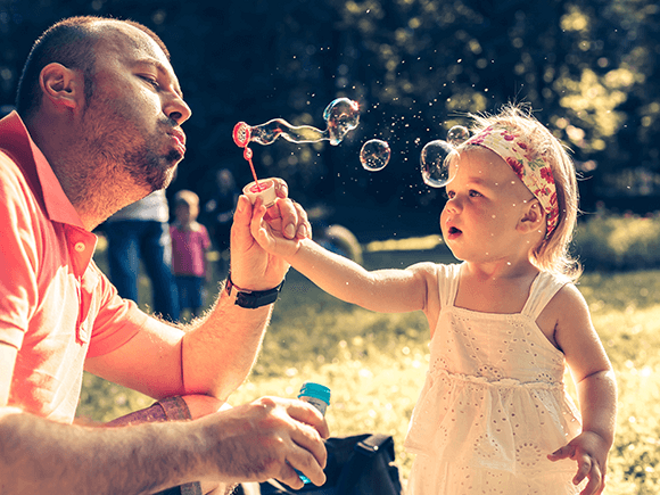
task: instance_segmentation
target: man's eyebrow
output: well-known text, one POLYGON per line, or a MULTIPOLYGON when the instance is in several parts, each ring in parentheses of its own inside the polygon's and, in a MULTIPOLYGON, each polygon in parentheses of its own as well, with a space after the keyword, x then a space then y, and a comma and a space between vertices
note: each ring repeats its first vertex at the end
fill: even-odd
POLYGON ((155 67, 158 72, 164 75, 171 80, 175 91, 179 97, 183 98, 183 94, 178 81, 176 77, 172 77, 169 70, 158 60, 154 58, 149 57, 137 59, 134 63, 135 66, 143 66, 147 65, 153 67, 155 67))

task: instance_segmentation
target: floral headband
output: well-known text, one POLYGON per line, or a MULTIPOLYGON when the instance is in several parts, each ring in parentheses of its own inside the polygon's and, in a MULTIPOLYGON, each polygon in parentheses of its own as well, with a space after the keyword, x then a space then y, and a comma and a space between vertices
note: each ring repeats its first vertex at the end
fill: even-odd
POLYGON ((464 142, 462 146, 474 145, 489 149, 501 157, 512 169, 539 202, 546 214, 546 240, 556 227, 559 219, 559 213, 555 183, 551 167, 541 156, 530 160, 529 146, 522 134, 516 133, 513 128, 499 124, 495 124, 488 127, 464 142))

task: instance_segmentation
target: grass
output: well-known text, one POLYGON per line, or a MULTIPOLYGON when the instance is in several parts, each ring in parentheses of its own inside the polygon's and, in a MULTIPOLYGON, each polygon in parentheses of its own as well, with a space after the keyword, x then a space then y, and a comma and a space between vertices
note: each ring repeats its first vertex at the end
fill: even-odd
MULTIPOLYGON (((394 435, 398 462, 403 479, 407 477, 413 459, 402 448, 409 418, 423 382, 428 362, 428 328, 422 313, 385 315, 373 313, 344 303, 322 292, 293 269, 274 312, 259 360, 247 381, 231 398, 232 403, 239 404, 264 395, 295 396, 303 381, 312 380, 327 384, 332 390, 332 398, 327 417, 333 435, 340 436, 364 432, 384 432, 394 435)), ((614 366, 619 386, 619 412, 615 445, 611 452, 607 495, 660 494, 660 380, 657 373, 660 365, 660 271, 651 270, 614 274, 588 273, 581 278, 579 287, 589 304, 594 322, 614 366)), ((149 404, 152 400, 86 374, 79 414, 103 421, 149 404)), ((364 263, 368 268, 403 267, 419 261, 449 262, 453 260, 444 248, 429 238, 420 238, 418 242, 408 240, 382 244, 371 244, 365 247, 364 263)))

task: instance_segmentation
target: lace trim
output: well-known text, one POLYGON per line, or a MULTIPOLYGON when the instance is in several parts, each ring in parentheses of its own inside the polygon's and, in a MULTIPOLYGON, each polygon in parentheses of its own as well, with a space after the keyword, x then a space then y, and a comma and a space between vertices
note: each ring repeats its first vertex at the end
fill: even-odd
MULTIPOLYGON (((550 390, 564 390, 564 385, 562 381, 546 381, 542 380, 527 382, 523 382, 514 378, 490 379, 484 376, 476 376, 457 373, 453 373, 441 368, 435 368, 432 372, 433 376, 441 379, 444 377, 454 380, 465 382, 476 385, 480 385, 485 387, 506 388, 516 388, 550 390)), ((544 374, 547 378, 551 378, 548 374, 544 374)))

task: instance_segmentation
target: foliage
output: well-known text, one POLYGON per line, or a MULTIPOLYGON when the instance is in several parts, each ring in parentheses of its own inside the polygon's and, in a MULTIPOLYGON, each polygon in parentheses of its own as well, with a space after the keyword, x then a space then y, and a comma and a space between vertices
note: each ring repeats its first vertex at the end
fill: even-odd
POLYGON ((658 440, 660 436, 660 382, 658 375, 660 360, 657 350, 660 343, 660 279, 658 270, 650 270, 612 275, 593 273, 584 276, 580 288, 588 302, 594 322, 614 366, 619 388, 619 408, 615 444, 610 454, 609 490, 605 493, 650 495, 658 493, 660 486, 660 444, 658 440))
MULTIPOLYGON (((369 431, 387 432, 395 436, 398 463, 404 478, 409 472, 413 457, 402 449, 409 418, 421 387, 428 364, 428 328, 422 313, 384 315, 373 313, 343 303, 321 291, 293 270, 288 277, 286 288, 277 304, 257 365, 247 381, 231 398, 231 403, 240 404, 264 395, 294 396, 304 380, 315 380, 326 384, 332 388, 331 406, 326 416, 334 436, 369 431)), ((660 382, 658 375, 660 361, 660 271, 649 270, 614 274, 590 272, 581 278, 579 287, 588 302, 595 326, 613 363, 619 386, 619 412, 616 441, 610 455, 607 495, 656 495, 660 486, 660 382)), ((150 399, 86 374, 79 414, 96 421, 106 421, 149 404, 150 399)), ((419 239, 418 250, 388 251, 384 249, 414 248, 413 240, 371 244, 364 254, 366 266, 371 269, 408 265, 423 260, 451 262, 449 254, 426 237, 419 239)), ((98 265, 103 266, 102 253, 97 253, 98 265)))
POLYGON ((627 270, 660 267, 660 217, 656 215, 641 217, 633 215, 597 215, 586 220, 579 225, 575 239, 576 251, 579 255, 581 261, 587 270, 627 270))
MULTIPOLYGON (((301 202, 341 200, 349 206, 425 207, 438 199, 438 192, 421 184, 417 163, 421 147, 432 139, 443 138, 449 126, 463 121, 465 112, 491 111, 509 100, 527 100, 553 132, 574 150, 579 167, 594 180, 582 183, 585 208, 636 183, 635 174, 614 180, 624 170, 659 172, 660 99, 658 89, 659 7, 654 0, 570 0, 485 2, 474 0, 296 0, 237 2, 158 0, 0 0, 0 106, 12 104, 21 66, 34 39, 51 23, 67 15, 87 14, 129 17, 152 27, 170 47, 173 62, 195 116, 185 126, 189 139, 187 158, 172 189, 190 188, 205 198, 211 194, 213 171, 223 165, 234 170, 240 184, 250 181, 248 168, 230 138, 233 125, 240 119, 254 125, 280 116, 295 124, 311 124, 323 128, 322 111, 333 98, 346 96, 361 102, 361 125, 340 147, 284 143, 254 148, 258 174, 284 176, 301 202), (376 136, 389 141, 394 156, 385 171, 370 175, 361 169, 357 157, 362 142, 376 136)), ((657 181, 652 180, 650 193, 657 193, 657 181)))

